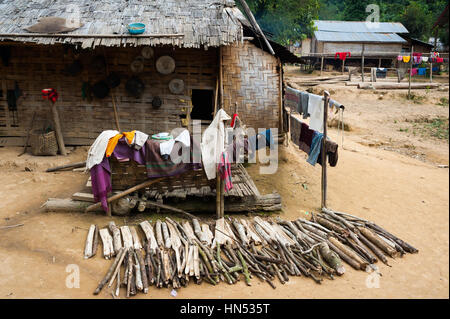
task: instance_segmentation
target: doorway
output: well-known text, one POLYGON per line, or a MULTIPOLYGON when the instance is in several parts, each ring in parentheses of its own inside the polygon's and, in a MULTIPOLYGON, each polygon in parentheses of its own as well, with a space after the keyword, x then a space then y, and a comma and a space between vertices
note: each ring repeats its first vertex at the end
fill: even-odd
POLYGON ((190 116, 191 119, 206 121, 212 122, 213 118, 214 114, 213 115, 214 109, 214 91, 206 89, 192 89, 192 110, 190 116))

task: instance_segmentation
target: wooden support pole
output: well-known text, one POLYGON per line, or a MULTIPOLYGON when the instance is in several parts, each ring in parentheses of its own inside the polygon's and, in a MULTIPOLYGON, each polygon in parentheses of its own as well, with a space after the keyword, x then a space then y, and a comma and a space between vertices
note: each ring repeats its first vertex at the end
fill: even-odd
POLYGON ((434 63, 430 62, 430 83, 432 83, 432 78, 433 68, 433 64, 434 63))
POLYGON ((278 103, 279 101, 279 132, 282 132, 283 130, 283 66, 281 61, 279 57, 278 59, 279 71, 279 98, 278 103))
POLYGON ((322 195, 321 206, 322 208, 326 208, 327 191, 327 173, 326 156, 326 152, 327 128, 328 108, 329 100, 329 96, 330 96, 328 91, 324 91, 324 110, 323 127, 322 152, 322 159, 321 157, 322 165, 322 176, 321 183, 322 195))
POLYGON ((342 61, 342 74, 344 74, 345 63, 345 59, 343 60, 342 61))
POLYGON ((218 170, 216 170, 216 218, 219 219, 221 218, 221 187, 220 189, 221 183, 221 178, 220 178, 218 170))
POLYGON ((362 57, 361 66, 362 82, 366 81, 365 80, 364 73, 365 55, 364 57, 365 49, 365 44, 362 44, 362 57))
POLYGON ((116 105, 115 100, 115 96, 113 91, 111 91, 111 95, 113 106, 115 121, 117 131, 121 132, 120 126, 119 123, 119 119, 116 105))
POLYGON ((414 46, 411 46, 410 59, 409 77, 409 82, 408 95, 408 99, 411 99, 411 80, 412 74, 413 58, 413 54, 414 46))
POLYGON ((381 64, 382 60, 383 59, 379 58, 378 68, 381 68, 381 64))
POLYGON ((322 76, 323 72, 324 60, 324 56, 322 55, 321 59, 321 63, 320 76, 322 76))
POLYGON ((52 111, 54 124, 55 126, 55 130, 58 144, 61 155, 66 156, 67 154, 61 128, 59 116, 59 113, 55 104, 55 103, 50 102, 51 104, 52 111))

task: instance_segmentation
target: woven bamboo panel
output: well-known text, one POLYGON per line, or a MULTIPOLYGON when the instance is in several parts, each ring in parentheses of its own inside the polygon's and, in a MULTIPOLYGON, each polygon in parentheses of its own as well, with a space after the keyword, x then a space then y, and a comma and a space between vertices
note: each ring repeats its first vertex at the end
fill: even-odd
POLYGON ((262 128, 277 128, 279 125, 279 87, 280 75, 277 67, 278 63, 276 58, 248 42, 223 48, 224 104, 224 108, 228 113, 233 114, 235 110, 235 104, 237 101, 238 111, 242 121, 248 126, 255 129, 262 128))
POLYGON ((0 86, 3 94, 0 98, 0 137, 24 138, 30 125, 33 112, 37 111, 35 122, 33 128, 38 130, 52 124, 50 101, 42 100, 41 93, 42 88, 55 88, 60 96, 56 103, 59 111, 63 134, 67 144, 80 145, 90 145, 103 130, 115 129, 113 109, 111 95, 101 100, 95 98, 90 102, 82 98, 82 81, 88 81, 92 84, 105 78, 106 74, 90 67, 91 59, 97 55, 105 55, 109 72, 118 72, 122 77, 120 86, 114 89, 120 122, 121 130, 126 131, 136 129, 151 134, 169 130, 182 126, 180 115, 186 115, 186 110, 191 107, 190 90, 194 88, 214 89, 218 72, 217 57, 217 49, 175 49, 168 47, 154 48, 155 54, 153 59, 145 60, 144 72, 138 75, 146 85, 143 95, 137 99, 128 95, 125 89, 125 81, 133 75, 130 66, 131 62, 139 56, 142 48, 133 47, 121 48, 98 48, 94 50, 83 50, 78 53, 83 69, 80 75, 74 76, 63 75, 62 71, 74 61, 76 53, 60 45, 48 46, 12 46, 11 58, 8 68, 0 64, 0 86), (16 80, 24 95, 18 99, 18 117, 17 126, 13 126, 12 115, 8 110, 6 98, 6 90, 14 88, 16 80), (176 71, 169 75, 160 75, 155 68, 155 60, 163 55, 171 55, 176 61, 176 71), (169 81, 175 78, 181 78, 185 84, 184 94, 177 95, 171 94, 168 87, 169 81), (159 96, 164 104, 158 110, 152 109, 151 102, 154 96, 159 96))

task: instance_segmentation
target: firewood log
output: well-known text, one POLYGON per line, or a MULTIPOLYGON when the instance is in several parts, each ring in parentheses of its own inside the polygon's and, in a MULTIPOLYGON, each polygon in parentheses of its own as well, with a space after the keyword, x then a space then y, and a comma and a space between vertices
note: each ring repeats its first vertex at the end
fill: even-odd
MULTIPOLYGON (((340 242, 335 238, 330 236, 329 241, 332 245, 336 247, 346 255, 356 262, 359 266, 360 271, 361 270, 365 270, 365 269, 368 264, 366 261, 362 260, 360 256, 359 256, 352 250, 351 249, 340 242)), ((346 259, 343 260, 347 261, 346 259)))
POLYGON ((103 254, 105 259, 109 259, 113 256, 115 255, 113 246, 113 242, 112 237, 109 233, 108 229, 104 228, 99 231, 100 232, 100 236, 102 240, 103 246, 103 254))
POLYGON ((100 294, 99 293, 105 285, 111 278, 116 267, 120 260, 120 256, 117 256, 114 262, 112 263, 105 276, 101 281, 97 287, 94 292, 94 295, 100 294))
POLYGON ((165 222, 162 222, 161 228, 162 226, 162 232, 164 241, 164 245, 166 249, 170 249, 172 245, 170 236, 167 225, 165 222))
POLYGON ((139 237, 135 228, 136 227, 130 226, 132 227, 129 227, 132 237, 133 243, 133 247, 135 250, 139 250, 142 249, 142 245, 140 241, 139 237))
POLYGON ((93 256, 93 242, 96 226, 97 225, 91 225, 88 232, 86 241, 85 245, 84 254, 84 259, 87 259, 93 256))
POLYGON ((158 245, 158 246, 160 249, 165 246, 164 245, 164 244, 162 232, 162 224, 160 220, 157 220, 155 227, 156 234, 156 238, 158 245))
POLYGON ((149 246, 150 251, 153 255, 155 252, 156 247, 157 249, 157 242, 154 234, 152 225, 147 221, 144 221, 140 223, 141 228, 143 231, 147 239, 149 246))
POLYGON ((110 223, 109 221, 108 227, 111 232, 113 236, 113 242, 114 252, 117 254, 120 249, 122 248, 122 244, 120 232, 119 227, 118 229, 113 220, 110 223))
POLYGON ((345 269, 343 265, 342 264, 341 260, 337 254, 331 250, 326 242, 322 242, 319 247, 320 253, 328 264, 335 270, 338 275, 342 275, 345 273, 345 269))
POLYGON ((123 247, 128 250, 129 248, 133 248, 133 241, 131 232, 128 226, 121 226, 120 229, 123 241, 123 247))
POLYGON ((137 264, 139 264, 139 269, 141 274, 141 278, 143 287, 143 291, 146 295, 148 293, 148 289, 149 285, 148 280, 147 273, 143 256, 142 255, 142 251, 140 250, 136 250, 135 252, 137 259, 137 264))
POLYGON ((398 252, 393 248, 390 246, 375 234, 370 230, 364 227, 358 227, 358 230, 370 241, 375 245, 382 250, 391 257, 395 257, 398 256, 398 252))

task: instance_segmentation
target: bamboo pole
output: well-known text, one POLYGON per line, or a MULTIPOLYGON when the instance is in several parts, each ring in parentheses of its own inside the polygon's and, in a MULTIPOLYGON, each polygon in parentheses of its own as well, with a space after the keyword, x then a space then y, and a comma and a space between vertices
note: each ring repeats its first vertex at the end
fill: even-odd
POLYGON ((324 91, 324 107, 323 128, 322 151, 322 173, 321 184, 322 194, 321 207, 326 209, 327 187, 327 172, 326 157, 326 153, 325 149, 327 136, 327 124, 328 110, 329 96, 330 96, 328 91, 324 91))
POLYGON ((430 83, 432 83, 432 78, 433 68, 433 64, 434 63, 430 62, 430 83))
POLYGON ((413 59, 412 55, 413 55, 414 46, 411 46, 410 59, 409 77, 409 82, 408 95, 408 99, 411 99, 411 83, 412 71, 413 59))

